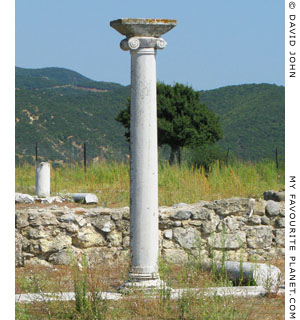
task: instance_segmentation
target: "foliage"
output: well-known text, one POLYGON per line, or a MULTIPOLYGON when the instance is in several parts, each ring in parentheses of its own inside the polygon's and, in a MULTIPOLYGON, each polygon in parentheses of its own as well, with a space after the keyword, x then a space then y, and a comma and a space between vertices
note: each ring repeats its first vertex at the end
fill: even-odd
POLYGON ((205 145, 198 147, 185 149, 182 157, 184 161, 186 161, 189 166, 193 166, 194 168, 198 168, 202 167, 206 169, 206 173, 212 165, 218 160, 224 162, 222 163, 228 162, 227 154, 224 151, 218 144, 214 144, 210 145, 205 144, 205 145))
POLYGON ((75 304, 75 315, 85 320, 94 319, 104 320, 106 318, 107 306, 107 300, 103 299, 101 289, 94 287, 92 274, 89 269, 85 255, 82 259, 82 265, 80 269, 77 263, 73 263, 73 278, 74 282, 75 304), (90 292, 86 291, 90 289, 90 292))
MULTIPOLYGON (((124 128, 115 119, 126 104, 131 89, 118 84, 91 80, 71 70, 60 68, 26 69, 16 67, 16 80, 15 113, 16 117, 15 138, 16 164, 27 162, 34 163, 35 143, 38 142, 39 160, 62 160, 66 162, 78 161, 83 159, 83 143, 87 142, 87 155, 90 160, 95 158, 120 160, 127 158, 129 151, 129 146, 124 137, 124 128)), ((225 137, 218 143, 223 150, 230 148, 230 154, 235 154, 238 158, 245 159, 259 160, 264 158, 275 159, 275 151, 277 147, 280 160, 284 162, 284 87, 266 84, 253 84, 247 85, 232 86, 206 91, 200 91, 201 103, 220 117, 220 123, 225 137)), ((190 141, 193 136, 192 131, 186 130, 182 137, 190 141)), ((164 133, 158 133, 162 138, 164 133)), ((181 120, 178 119, 178 127, 181 120)))
MULTIPOLYGON (((158 134, 158 146, 166 144, 171 147, 170 163, 174 163, 174 158, 176 153, 180 164, 180 150, 186 146, 200 146, 206 144, 212 144, 222 138, 222 131, 219 123, 219 119, 209 110, 204 105, 199 103, 200 96, 199 92, 193 90, 191 87, 176 83, 174 86, 167 85, 163 83, 157 83, 157 102, 158 134)), ((121 111, 116 119, 127 129, 125 136, 129 139, 130 123, 130 100, 127 104, 127 109, 121 111)))
MULTIPOLYGON (((38 75, 31 76, 27 75, 28 70, 17 68, 16 83, 22 80, 18 74, 23 70, 22 77, 26 76, 27 84, 16 88, 16 148, 16 163, 32 162, 35 152, 35 145, 38 141, 38 152, 39 160, 62 160, 71 162, 83 159, 83 143, 86 142, 88 159, 96 158, 121 159, 128 153, 128 145, 123 136, 124 129, 114 119, 124 104, 129 94, 128 88, 118 85, 111 87, 107 85, 105 91, 91 91, 83 90, 77 87, 58 85, 65 84, 76 73, 63 69, 61 73, 57 70, 40 69, 38 75), (51 86, 44 84, 45 81, 51 81, 51 86), (67 78, 68 72, 71 73, 67 78)), ((98 87, 99 83, 83 80, 78 75, 78 82, 83 86, 83 81, 87 86, 98 87)), ((36 70, 31 70, 31 74, 36 70)))
POLYGON ((259 160, 264 158, 275 159, 275 149, 278 148, 279 155, 284 157, 285 129, 285 87, 268 84, 247 84, 245 85, 231 86, 205 91, 200 91, 202 100, 207 106, 211 110, 220 116, 222 126, 224 133, 224 139, 219 142, 220 146, 225 150, 229 149, 239 158, 250 160, 259 160))

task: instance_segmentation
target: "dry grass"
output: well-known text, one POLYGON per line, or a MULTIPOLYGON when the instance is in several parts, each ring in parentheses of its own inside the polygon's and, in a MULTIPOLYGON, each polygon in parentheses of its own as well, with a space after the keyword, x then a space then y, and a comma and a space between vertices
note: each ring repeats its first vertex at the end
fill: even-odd
MULTIPOLYGON (((16 319, 125 319, 181 319, 256 320, 279 320, 284 319, 284 295, 278 295, 274 294, 267 297, 246 298, 226 297, 211 297, 197 296, 191 292, 184 295, 179 300, 170 300, 166 290, 155 298, 145 295, 141 292, 135 292, 126 296, 121 301, 107 301, 100 299, 95 294, 88 302, 87 307, 79 312, 74 301, 66 302, 49 302, 26 304, 16 304, 16 319)), ((44 267, 40 266, 28 267, 16 269, 16 293, 33 292, 65 292, 74 290, 74 276, 77 280, 82 281, 85 273, 74 274, 74 267, 68 266, 62 266, 44 267)), ((160 274, 164 277, 165 281, 173 287, 205 287, 217 284, 210 273, 198 271, 192 267, 160 263, 160 274)), ((118 266, 103 265, 87 269, 87 290, 91 292, 116 291, 117 287, 125 282, 128 272, 128 265, 118 266)), ((271 262, 284 271, 284 260, 276 260, 271 262)))
MULTIPOLYGON (((164 294, 156 299, 148 297, 140 293, 126 297, 120 301, 104 301, 95 296, 79 309, 75 302, 50 302, 26 304, 16 304, 16 319, 24 320, 31 319, 83 319, 87 320, 98 319, 162 319, 245 320, 275 320, 284 319, 284 296, 275 295, 261 298, 199 297, 192 294, 185 295, 177 300, 169 300, 168 295, 166 291, 164 294)), ((268 162, 255 164, 238 162, 228 166, 221 166, 217 162, 208 175, 201 169, 195 170, 186 166, 181 167, 164 165, 159 167, 159 205, 170 205, 181 202, 192 203, 202 200, 212 200, 234 196, 249 197, 262 197, 263 192, 270 189, 277 190, 284 188, 284 172, 276 170, 274 163, 268 162)), ((125 282, 128 272, 128 265, 120 266, 111 266, 105 265, 87 269, 86 273, 76 272, 72 266, 32 267, 16 268, 16 293, 33 292, 61 292, 74 291, 74 282, 81 284, 85 281, 84 275, 86 274, 87 290, 91 292, 106 291, 116 291, 117 287, 125 282)), ((82 166, 61 168, 52 172, 51 188, 52 192, 91 192, 96 193, 100 201, 99 205, 111 207, 121 207, 129 204, 129 169, 128 165, 116 163, 103 163, 97 166, 89 167, 85 175, 82 166)), ((208 287, 218 285, 213 276, 198 269, 190 266, 179 266, 168 264, 160 264, 160 276, 172 287, 208 287)), ((16 191, 34 194, 35 166, 24 166, 16 168, 16 191)), ((284 260, 271 261, 284 273, 284 260)), ((76 207, 76 204, 64 203, 56 205, 76 207)), ((18 207, 32 206, 19 204, 18 207)), ((40 207, 48 205, 35 204, 40 207)))
MULTIPOLYGON (((213 200, 235 196, 246 197, 262 197, 264 191, 269 190, 278 190, 284 188, 284 169, 277 170, 274 161, 256 163, 236 161, 230 165, 226 166, 217 162, 212 167, 209 173, 206 173, 203 168, 197 169, 191 168, 184 164, 180 167, 177 165, 170 166, 165 164, 159 166, 159 205, 170 205, 181 202, 190 203, 194 203, 200 200, 213 200)), ((104 163, 94 165, 87 168, 86 175, 83 167, 79 165, 72 167, 63 167, 51 171, 51 189, 52 193, 91 192, 97 194, 100 206, 114 207, 129 206, 129 184, 130 180, 128 164, 113 162, 102 162, 104 163)), ((30 165, 24 165, 16 168, 16 191, 34 194, 35 190, 35 167, 30 165)))

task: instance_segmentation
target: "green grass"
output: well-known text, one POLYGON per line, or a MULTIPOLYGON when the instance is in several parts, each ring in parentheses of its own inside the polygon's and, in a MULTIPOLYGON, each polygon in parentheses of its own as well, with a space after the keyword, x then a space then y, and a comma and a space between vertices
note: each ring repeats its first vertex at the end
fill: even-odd
MULTIPOLYGON (((128 264, 120 265, 100 265, 92 267, 83 262, 80 270, 75 263, 73 266, 57 266, 47 267, 39 266, 18 268, 16 274, 16 292, 36 292, 37 288, 43 287, 45 292, 59 292, 74 291, 76 295, 76 300, 63 302, 57 301, 26 304, 16 303, 16 319, 80 319, 84 320, 99 319, 172 319, 176 320, 181 319, 234 320, 263 320, 267 319, 278 320, 282 319, 284 314, 284 297, 279 295, 271 295, 266 297, 246 298, 232 297, 234 296, 220 297, 216 296, 206 297, 189 289, 176 300, 171 300, 170 291, 164 287, 154 298, 140 291, 134 291, 130 292, 118 301, 105 300, 101 298, 101 292, 115 291, 118 286, 124 283, 128 276, 128 264), (24 286, 24 279, 33 273, 37 274, 35 278, 30 280, 33 284, 24 286), (88 291, 91 295, 85 295, 88 291)), ((159 267, 161 277, 167 284, 174 288, 212 287, 223 284, 222 280, 217 280, 211 272, 202 270, 196 260, 183 265, 177 265, 160 260, 159 267)), ((284 270, 284 262, 278 262, 284 270)))
MULTIPOLYGON (((264 161, 256 163, 250 162, 235 161, 226 166, 224 164, 217 162, 213 165, 208 173, 202 168, 198 169, 192 168, 185 164, 171 166, 166 163, 159 164, 159 205, 170 205, 181 202, 190 203, 194 203, 200 200, 213 200, 235 196, 242 197, 262 197, 264 191, 269 190, 278 190, 284 188, 284 168, 276 169, 275 162, 269 161, 264 161)), ((51 170, 51 190, 52 194, 74 192, 90 192, 94 193, 98 196, 100 205, 109 207, 128 206, 130 199, 129 189, 130 187, 130 170, 128 164, 116 162, 103 162, 88 166, 85 174, 83 166, 79 164, 72 166, 59 167, 51 170)), ((15 180, 16 192, 25 192, 33 195, 35 191, 35 167, 31 165, 25 164, 16 168, 15 175, 15 180)))

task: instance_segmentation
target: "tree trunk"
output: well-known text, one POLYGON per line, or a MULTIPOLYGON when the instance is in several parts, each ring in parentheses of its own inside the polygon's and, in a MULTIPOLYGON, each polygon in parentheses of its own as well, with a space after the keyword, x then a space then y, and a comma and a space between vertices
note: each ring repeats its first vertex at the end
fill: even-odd
POLYGON ((177 152, 177 156, 179 167, 181 164, 181 149, 182 148, 178 147, 177 152))
POLYGON ((169 160, 169 164, 171 165, 175 163, 176 161, 176 157, 178 162, 179 166, 181 163, 181 152, 180 147, 171 147, 171 151, 169 160))
POLYGON ((171 148, 170 156, 169 160, 169 164, 172 165, 174 164, 175 157, 176 151, 176 149, 172 147, 171 148))

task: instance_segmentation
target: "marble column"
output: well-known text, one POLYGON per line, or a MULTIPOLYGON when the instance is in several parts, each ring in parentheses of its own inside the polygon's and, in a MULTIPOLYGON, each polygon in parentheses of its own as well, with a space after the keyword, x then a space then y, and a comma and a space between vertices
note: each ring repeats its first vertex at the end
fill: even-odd
POLYGON ((163 49, 166 45, 166 41, 160 37, 176 25, 176 20, 140 19, 118 19, 109 24, 127 38, 120 42, 121 49, 130 51, 131 57, 131 88, 130 159, 131 163, 130 172, 130 233, 132 258, 129 284, 148 286, 158 286, 160 282, 158 270, 159 235, 158 230, 158 157, 157 134, 157 113, 156 90, 156 49, 163 49))
POLYGON ((36 168, 36 193, 38 197, 49 197, 50 195, 50 164, 47 162, 41 162, 36 168))

